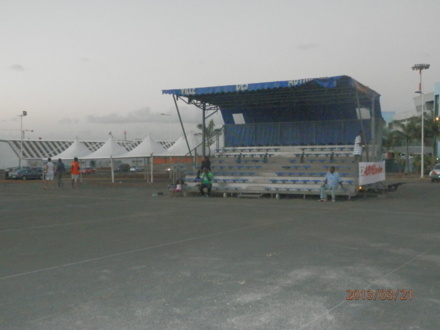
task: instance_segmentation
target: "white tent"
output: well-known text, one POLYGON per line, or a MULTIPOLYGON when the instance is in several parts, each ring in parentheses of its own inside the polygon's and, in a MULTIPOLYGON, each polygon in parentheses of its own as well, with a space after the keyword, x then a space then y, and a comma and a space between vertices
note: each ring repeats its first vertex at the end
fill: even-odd
MULTIPOLYGON (((146 158, 150 158, 151 183, 153 180, 153 156, 159 156, 163 155, 167 152, 161 145, 152 138, 149 133, 140 144, 130 151, 115 158, 143 158, 144 162, 144 168, 146 172, 146 158)), ((145 178, 147 178, 147 175, 145 171, 145 178)))
POLYGON ((86 156, 82 157, 82 159, 109 159, 114 158, 123 154, 127 153, 127 150, 121 146, 114 140, 113 136, 109 136, 111 137, 105 142, 103 146, 94 152, 86 156))
POLYGON ((127 150, 118 144, 114 139, 112 135, 110 135, 110 138, 105 142, 103 146, 94 152, 89 155, 81 158, 84 160, 101 159, 110 159, 111 168, 112 182, 114 182, 114 178, 113 161, 114 158, 123 154, 127 153, 127 150))
POLYGON ((141 158, 150 157, 152 153, 154 156, 161 155, 165 154, 166 150, 148 134, 145 138, 140 144, 130 151, 115 158, 141 158))
POLYGON ((52 159, 56 160, 61 158, 62 160, 66 159, 68 160, 73 159, 76 157, 81 158, 91 154, 91 152, 86 146, 84 143, 77 140, 75 140, 68 148, 59 154, 57 155, 52 156, 52 159))
MULTIPOLYGON (((166 155, 171 156, 182 156, 189 155, 188 145, 187 144, 184 136, 182 136, 167 150, 166 155)), ((193 155, 194 155, 194 149, 197 148, 197 154, 202 154, 202 148, 201 144, 202 140, 201 136, 193 134, 193 132, 189 132, 191 133, 187 135, 188 141, 189 146, 193 155)))

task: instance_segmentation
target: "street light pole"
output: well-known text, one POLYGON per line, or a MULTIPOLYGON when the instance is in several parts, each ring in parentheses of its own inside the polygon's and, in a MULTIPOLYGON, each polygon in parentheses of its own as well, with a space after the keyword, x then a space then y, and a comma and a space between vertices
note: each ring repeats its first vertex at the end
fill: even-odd
POLYGON ((19 115, 20 119, 20 152, 19 167, 22 167, 23 157, 23 140, 24 136, 23 125, 23 117, 26 116, 27 116, 27 111, 22 111, 22 113, 23 114, 19 115))
POLYGON ((422 104, 421 108, 422 112, 421 117, 421 178, 425 177, 424 176, 424 95, 422 89, 422 71, 426 69, 429 69, 430 65, 428 64, 417 64, 412 67, 412 70, 417 71, 419 71, 420 80, 419 83, 419 90, 415 92, 421 94, 421 100, 422 104))

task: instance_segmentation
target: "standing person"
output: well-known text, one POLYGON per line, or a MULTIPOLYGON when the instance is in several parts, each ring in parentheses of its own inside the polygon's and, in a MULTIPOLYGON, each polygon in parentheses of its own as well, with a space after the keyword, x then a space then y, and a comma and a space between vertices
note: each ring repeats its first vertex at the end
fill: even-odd
POLYGON ((48 161, 46 165, 45 166, 45 182, 44 189, 47 189, 50 181, 50 183, 51 189, 54 189, 54 181, 53 183, 54 177, 54 165, 51 161, 51 158, 48 158, 48 161))
POLYGON ((77 157, 75 157, 73 162, 71 164, 71 169, 70 169, 72 180, 72 188, 79 188, 79 180, 80 168, 77 157))
POLYGON ((326 190, 331 190, 332 202, 335 202, 335 192, 337 189, 339 184, 340 185, 342 189, 343 187, 342 181, 338 172, 335 172, 335 166, 330 166, 329 171, 325 176, 324 183, 321 187, 320 192, 320 202, 325 202, 327 201, 327 197, 325 191, 326 190))
POLYGON ((361 159, 362 154, 363 150, 363 146, 362 131, 360 131, 358 135, 357 135, 355 139, 353 153, 354 157, 354 161, 352 162, 359 162, 361 159))
POLYGON ((210 194, 212 186, 212 181, 214 177, 212 173, 206 168, 204 168, 202 173, 201 176, 202 184, 201 182, 200 190, 201 196, 204 196, 204 190, 206 187, 207 191, 206 197, 210 197, 210 194))
POLYGON ((57 166, 55 171, 55 175, 57 179, 57 183, 58 187, 63 187, 62 177, 65 172, 65 167, 64 162, 63 164, 61 157, 58 161, 57 166))

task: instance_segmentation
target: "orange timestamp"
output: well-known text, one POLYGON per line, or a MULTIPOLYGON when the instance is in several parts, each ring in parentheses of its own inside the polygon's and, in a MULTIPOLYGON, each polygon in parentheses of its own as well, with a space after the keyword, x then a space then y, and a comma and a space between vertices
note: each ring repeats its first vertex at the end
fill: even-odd
POLYGON ((361 290, 350 290, 346 290, 347 293, 346 300, 374 300, 372 301, 381 300, 390 300, 388 301, 395 300, 393 301, 402 300, 400 301, 407 300, 413 300, 413 290, 399 289, 379 289, 371 290, 373 289, 361 290))

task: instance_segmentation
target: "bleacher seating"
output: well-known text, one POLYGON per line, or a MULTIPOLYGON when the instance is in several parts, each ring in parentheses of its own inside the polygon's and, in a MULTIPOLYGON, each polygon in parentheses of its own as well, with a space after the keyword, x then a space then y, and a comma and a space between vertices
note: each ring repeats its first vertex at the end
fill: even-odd
MULTIPOLYGON (((334 166, 341 176, 344 186, 344 190, 338 190, 336 195, 351 197, 357 195, 357 165, 352 162, 352 147, 344 145, 320 145, 315 146, 267 147, 228 148, 218 149, 216 153, 210 157, 212 170, 214 177, 212 192, 220 194, 238 196, 245 194, 261 195, 265 194, 276 195, 304 195, 318 195, 325 176, 330 166, 334 166)), ((188 191, 198 191, 199 180, 195 178, 196 170, 192 173, 188 173, 185 181, 188 191)))

